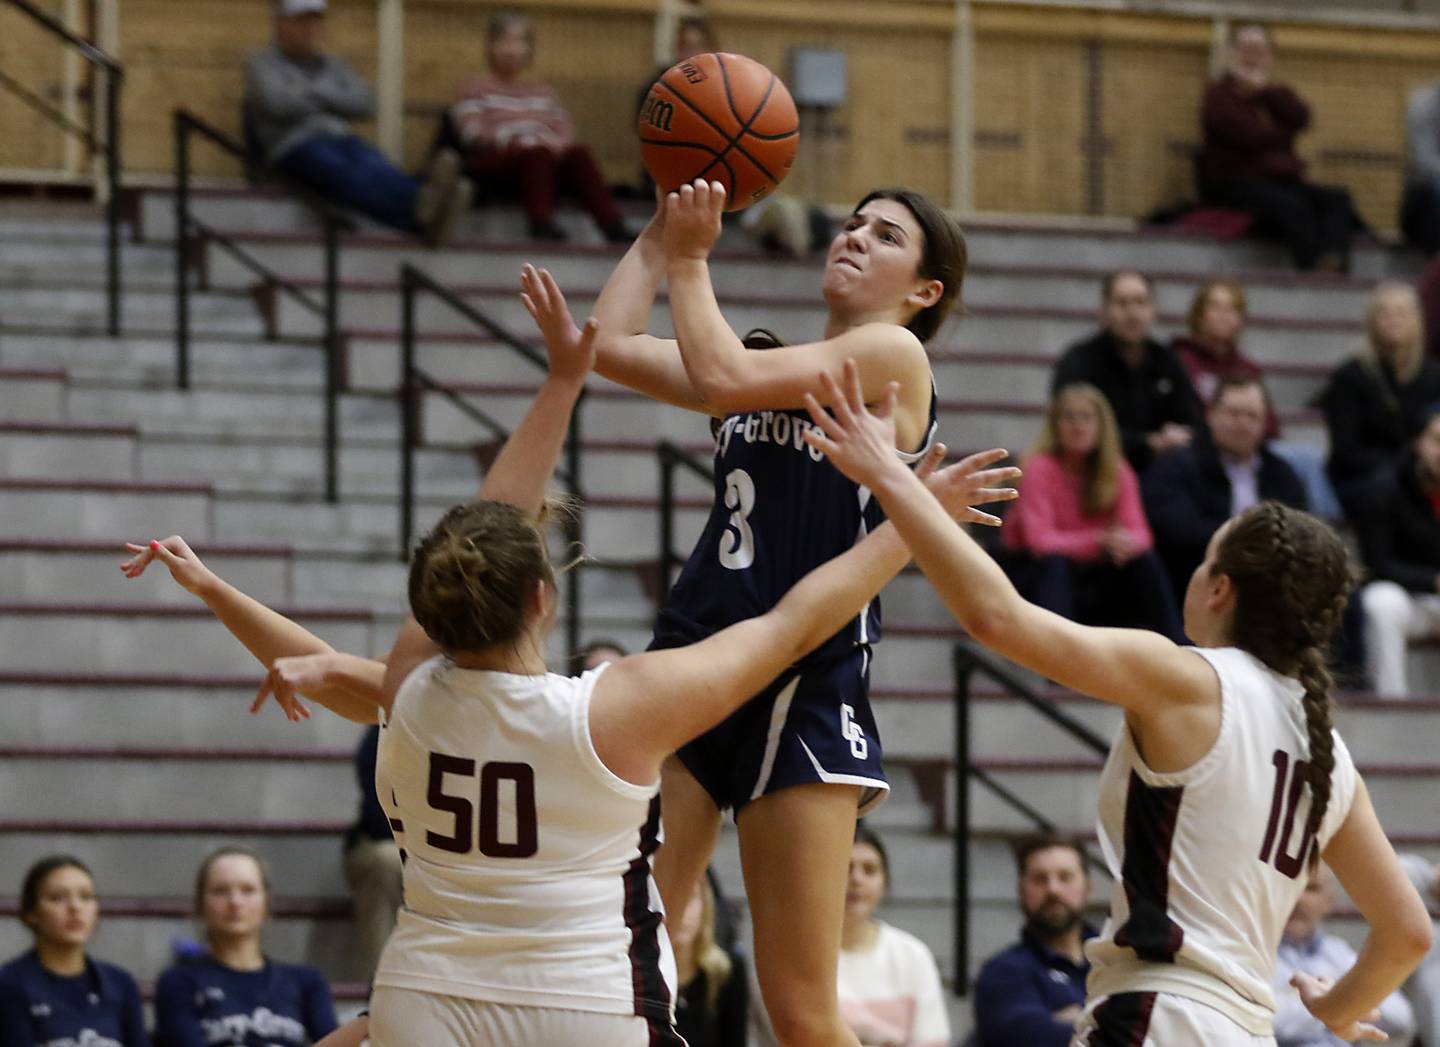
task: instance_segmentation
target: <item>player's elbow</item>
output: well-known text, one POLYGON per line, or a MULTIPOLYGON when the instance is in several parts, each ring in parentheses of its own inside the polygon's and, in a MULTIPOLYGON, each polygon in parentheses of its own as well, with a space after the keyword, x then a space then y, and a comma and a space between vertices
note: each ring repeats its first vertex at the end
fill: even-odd
POLYGON ((1417 913, 1408 914, 1397 934, 1397 949, 1403 952, 1413 969, 1431 951, 1434 938, 1433 928, 1427 913, 1421 907, 1417 913))
POLYGON ((967 607, 963 614, 958 615, 959 624, 968 632, 975 641, 990 650, 1001 650, 1016 633, 1015 617, 1010 608, 1000 601, 979 601, 967 607))

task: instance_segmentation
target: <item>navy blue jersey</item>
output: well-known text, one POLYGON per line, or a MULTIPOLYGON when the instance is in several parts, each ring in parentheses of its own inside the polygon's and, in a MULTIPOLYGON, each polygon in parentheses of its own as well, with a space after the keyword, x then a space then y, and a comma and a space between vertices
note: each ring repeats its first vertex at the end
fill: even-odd
POLYGON ((34 950, 0 968, 0 1043, 7 1047, 149 1047, 151 1041, 146 1033, 140 996, 134 979, 123 969, 87 957, 85 973, 71 977, 56 975, 45 969, 34 950))
MULTIPOLYGON (((883 521, 883 512, 869 491, 852 482, 802 439, 812 424, 805 410, 764 411, 731 415, 721 423, 716 437, 714 502, 704 530, 657 619, 655 647, 668 647, 693 642, 739 621, 770 611, 792 586, 812 570, 844 553, 883 521)), ((857 645, 875 643, 880 637, 880 608, 878 598, 859 616, 799 663, 803 666, 840 657, 857 645)), ((929 424, 920 449, 900 457, 913 464, 928 450, 935 436, 937 401, 932 389, 929 424)))
POLYGON ((338 1026, 329 989, 322 975, 314 968, 270 961, 259 971, 238 971, 225 966, 208 955, 167 968, 155 985, 156 1047, 303 1047, 333 1031, 338 1026))

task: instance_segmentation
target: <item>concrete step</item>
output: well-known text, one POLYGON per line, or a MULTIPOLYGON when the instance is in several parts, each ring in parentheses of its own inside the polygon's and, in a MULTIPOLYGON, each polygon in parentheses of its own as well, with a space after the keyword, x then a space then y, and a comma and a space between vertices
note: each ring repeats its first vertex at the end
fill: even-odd
MULTIPOLYGON (((22 287, 0 286, 0 306, 8 324, 33 326, 40 329, 80 334, 105 331, 108 320, 108 302, 105 290, 61 285, 32 285, 22 287)), ((191 301, 191 315, 196 328, 258 334, 262 328, 252 298, 246 292, 196 292, 191 301)), ((143 287, 126 290, 122 309, 123 323, 141 328, 168 326, 173 329, 175 314, 174 294, 171 288, 149 289, 143 287)))
POLYGON ((102 476, 115 480, 137 480, 136 430, 129 426, 88 425, 77 423, 34 423, 0 422, 0 475, 12 478, 69 479, 102 476))
MULTIPOLYGON (((1095 307, 1063 308, 1037 296, 1030 295, 992 305, 971 304, 964 315, 950 321, 933 342, 940 349, 978 346, 999 350, 1058 349, 1088 336, 1096 327, 1095 307)), ((1321 319, 1296 313, 1252 317, 1245 334, 1246 348, 1260 360, 1333 363, 1352 353, 1363 331, 1363 311, 1340 318, 1321 319)), ((739 333, 762 326, 793 344, 821 337, 827 311, 818 295, 795 297, 753 293, 719 298, 727 322, 739 333)), ((352 282, 342 286, 340 309, 342 327, 367 331, 399 331, 400 295, 395 282, 352 282)), ((515 289, 509 284, 466 285, 455 289, 475 308, 519 336, 530 337, 535 329, 515 289)), ((416 302, 417 327, 422 331, 463 331, 465 325, 446 304, 430 295, 416 302)), ((280 330, 287 334, 313 335, 322 330, 317 316, 287 296, 277 297, 280 330)), ((576 317, 587 314, 593 306, 598 287, 568 289, 567 298, 576 317)), ((672 331, 668 301, 663 298, 656 303, 648 330, 662 336, 672 331)), ((1161 330, 1184 330, 1184 313, 1162 312, 1158 318, 1161 330)), ((301 277, 296 284, 318 294, 319 281, 301 277)))
MULTIPOLYGON (((125 579, 118 565, 130 555, 119 541, 76 542, 58 538, 0 538, 0 590, 7 600, 22 602, 56 602, 81 604, 88 601, 188 607, 197 606, 197 598, 172 581, 161 563, 153 566, 139 579, 125 579)), ((192 546, 205 563, 221 577, 267 605, 295 603, 297 569, 291 549, 285 546, 232 546, 198 543, 192 546)), ((142 544, 153 538, 163 538, 171 532, 163 534, 132 534, 127 539, 142 544)), ((346 568, 336 563, 329 573, 343 576, 346 568)))
POLYGON ((66 418, 68 390, 66 373, 49 365, 43 367, 25 366, 8 366, 0 370, 0 418, 14 422, 57 422, 66 418))
MULTIPOLYGON (((78 339, 66 333, 22 328, 9 324, 0 325, 0 364, 15 367, 66 367, 77 377, 93 380, 102 376, 117 384, 161 386, 175 383, 176 341, 167 321, 164 330, 148 334, 130 324, 124 337, 114 338, 97 333, 78 339)), ((245 385, 262 384, 268 380, 286 386, 298 383, 318 387, 323 373, 323 354, 316 342, 268 342, 256 335, 208 336, 197 331, 191 338, 190 365, 192 380, 202 385, 224 381, 245 385)))
MULTIPOLYGON (((564 289, 601 286, 617 261, 614 250, 577 245, 558 248, 526 241, 454 243, 440 250, 425 250, 387 236, 348 238, 341 254, 341 279, 365 281, 394 280, 402 263, 413 264, 446 286, 482 282, 512 283, 525 261, 550 270, 564 289)), ((1068 268, 1049 261, 1029 265, 1010 263, 1003 250, 983 257, 973 252, 965 280, 964 301, 973 306, 1012 305, 1021 302, 1041 302, 1067 309, 1095 309, 1106 267, 1095 260, 1104 257, 1103 239, 1098 254, 1068 268)), ((1350 321, 1363 313, 1373 281, 1367 278, 1229 269, 1228 274, 1244 284, 1254 316, 1297 315, 1350 321)), ((751 250, 736 253, 714 252, 709 267, 718 294, 725 295, 762 292, 786 296, 816 296, 824 263, 822 254, 796 260, 771 258, 751 250)), ((280 274, 314 277, 324 262, 319 239, 299 233, 257 234, 236 229, 226 234, 280 274)), ((1157 305, 1164 314, 1184 314, 1199 283, 1216 272, 1213 267, 1154 271, 1157 305)), ((208 255, 209 278, 216 287, 249 286, 254 274, 223 251, 213 249, 208 255)))
MULTIPOLYGON (((9 671, 55 671, 197 673, 201 674, 258 672, 254 658, 200 605, 169 607, 150 604, 84 605, 7 602, 0 605, 0 621, 7 651, 4 663, 9 671)), ((339 650, 373 657, 387 652, 398 629, 399 619, 369 611, 276 607, 339 650)), ((138 580, 136 585, 174 585, 168 579, 138 580)))
POLYGON ((88 673, 71 670, 41 673, 6 670, 0 677, 0 706, 4 711, 6 744, 17 746, 104 744, 115 746, 213 746, 220 742, 237 747, 301 753, 316 748, 352 750, 364 728, 321 710, 304 724, 294 724, 270 707, 253 716, 247 713, 264 674, 254 659, 238 674, 182 675, 156 665, 156 672, 88 673))
POLYGON ((119 544, 127 536, 178 532, 202 542, 210 536, 212 528, 211 490, 207 485, 175 483, 149 484, 103 480, 57 480, 21 479, 0 481, 0 534, 46 535, 76 539, 105 539, 119 544))
POLYGON ((108 818, 122 820, 152 817, 163 810, 167 819, 186 820, 217 817, 315 820, 344 818, 355 809, 357 787, 349 750, 245 750, 227 744, 224 748, 90 747, 84 749, 0 750, 0 782, 9 796, 29 796, 30 817, 48 819, 108 818), (77 775, 74 787, 62 791, 46 788, 58 772, 77 775))

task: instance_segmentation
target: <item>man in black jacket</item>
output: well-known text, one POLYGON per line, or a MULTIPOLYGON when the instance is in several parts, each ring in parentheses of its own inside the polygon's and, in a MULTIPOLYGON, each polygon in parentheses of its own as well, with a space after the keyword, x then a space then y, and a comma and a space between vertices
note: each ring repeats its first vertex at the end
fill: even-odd
POLYGON ((1235 376, 1221 381, 1207 416, 1208 429, 1201 429, 1192 443, 1157 457, 1142 480, 1142 494, 1158 552, 1170 573, 1177 594, 1185 593, 1192 572, 1203 561, 1210 538, 1230 517, 1263 500, 1274 499, 1301 510, 1309 507, 1303 483, 1291 466, 1264 445, 1268 403, 1263 385, 1257 378, 1235 376))
POLYGON ((1423 428, 1410 446, 1377 481, 1367 506, 1355 523, 1364 558, 1373 579, 1360 594, 1365 613, 1366 650, 1372 681, 1381 695, 1403 697, 1409 693, 1405 667, 1406 641, 1440 635, 1440 402, 1427 409, 1423 428))
POLYGON ((1102 329, 1094 335, 1069 347, 1059 359, 1052 380, 1052 394, 1073 382, 1088 382, 1103 391, 1115 414, 1127 459, 1138 474, 1148 465, 1154 455, 1188 445, 1202 418, 1198 399, 1183 368, 1172 351, 1150 336, 1154 321, 1153 289, 1150 279, 1138 271, 1126 270, 1109 274, 1102 283, 1102 329))

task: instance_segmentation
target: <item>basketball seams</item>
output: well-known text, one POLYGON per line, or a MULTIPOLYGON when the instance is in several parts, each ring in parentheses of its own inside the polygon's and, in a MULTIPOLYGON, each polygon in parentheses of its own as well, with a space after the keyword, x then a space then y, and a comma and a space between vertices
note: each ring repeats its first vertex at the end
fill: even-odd
POLYGON ((734 148, 747 158, 774 186, 778 186, 779 180, 767 168, 752 156, 739 143, 740 138, 749 133, 751 126, 764 109, 774 91, 776 77, 771 73, 765 91, 759 104, 748 120, 739 113, 735 103, 723 54, 717 54, 716 59, 727 104, 733 116, 741 123, 741 127, 724 152, 728 152, 730 148, 734 148))
MULTIPOLYGON (((726 146, 717 159, 723 158, 724 154, 733 149, 738 152, 776 185, 778 181, 766 167, 753 157, 737 139, 731 136, 713 119, 684 94, 673 87, 662 78, 656 86, 663 86, 676 101, 683 103, 686 107, 726 141, 726 146)), ((713 162, 705 170, 715 167, 713 162)), ((742 126, 741 134, 747 133, 742 126)), ((729 171, 729 164, 724 165, 729 171)), ((703 177, 703 172, 696 176, 703 177)), ((695 144, 693 143, 675 143, 679 144, 695 144)), ((720 64, 723 74, 723 63, 720 64)))

